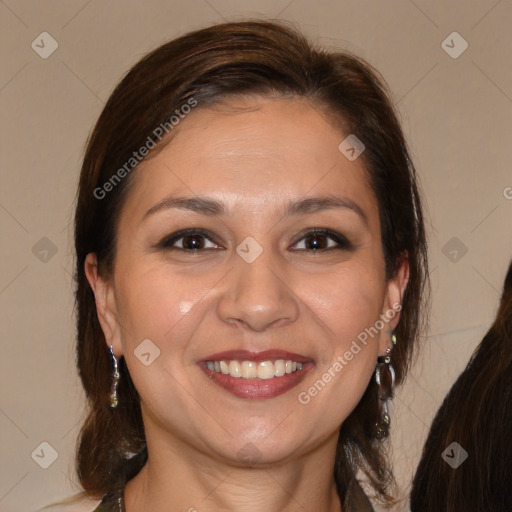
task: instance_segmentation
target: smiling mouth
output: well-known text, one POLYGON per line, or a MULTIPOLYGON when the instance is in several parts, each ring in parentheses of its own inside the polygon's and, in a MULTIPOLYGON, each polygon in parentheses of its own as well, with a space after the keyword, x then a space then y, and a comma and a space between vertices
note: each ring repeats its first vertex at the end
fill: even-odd
POLYGON ((258 352, 243 350, 224 352, 209 356, 197 363, 210 381, 239 398, 262 399, 271 398, 281 395, 298 385, 315 365, 314 361, 302 355, 279 350, 269 350, 258 352))
POLYGON ((288 374, 303 370, 303 363, 299 363, 291 360, 278 359, 273 361, 271 360, 259 362, 245 360, 245 361, 232 360, 210 361, 204 362, 209 370, 236 378, 249 379, 256 379, 265 380, 282 377, 288 374))

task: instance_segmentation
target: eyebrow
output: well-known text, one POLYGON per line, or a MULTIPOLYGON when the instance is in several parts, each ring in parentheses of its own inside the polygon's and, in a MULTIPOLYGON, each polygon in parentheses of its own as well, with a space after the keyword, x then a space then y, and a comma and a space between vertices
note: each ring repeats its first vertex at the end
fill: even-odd
MULTIPOLYGON (((359 205, 353 201, 343 196, 337 196, 330 195, 305 198, 288 203, 285 208, 284 216, 295 216, 320 212, 332 209, 348 209, 354 212, 368 225, 368 219, 365 213, 359 205)), ((177 197, 172 196, 164 198, 144 213, 143 220, 159 212, 173 208, 192 211, 199 214, 214 216, 219 216, 226 215, 228 211, 225 205, 218 201, 205 197, 177 197)))

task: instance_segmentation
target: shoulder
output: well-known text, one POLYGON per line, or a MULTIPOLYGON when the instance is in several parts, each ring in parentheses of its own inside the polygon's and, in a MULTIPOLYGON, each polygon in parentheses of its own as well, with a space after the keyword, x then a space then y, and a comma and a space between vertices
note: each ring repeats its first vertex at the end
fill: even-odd
POLYGON ((37 510, 37 512, 94 512, 101 503, 101 499, 94 499, 77 495, 77 496, 53 502, 52 503, 37 510))

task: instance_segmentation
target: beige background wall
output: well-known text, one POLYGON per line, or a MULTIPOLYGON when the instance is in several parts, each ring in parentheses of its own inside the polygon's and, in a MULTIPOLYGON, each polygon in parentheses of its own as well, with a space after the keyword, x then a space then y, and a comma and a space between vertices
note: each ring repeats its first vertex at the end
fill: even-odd
MULTIPOLYGON (((433 414, 493 318, 508 261, 512 256, 512 146, 510 142, 512 119, 512 2, 504 0, 437 1, 419 0, 277 0, 99 1, 49 1, 1 0, 0 5, 1 68, 0 73, 1 150, 0 225, 1 229, 0 314, 2 353, 0 360, 0 511, 25 512, 76 491, 72 454, 83 402, 74 367, 71 270, 73 264, 71 223, 75 189, 85 139, 114 85, 133 63, 155 46, 182 33, 220 21, 252 17, 278 17, 296 22, 305 32, 325 45, 350 49, 370 61, 383 73, 393 91, 422 181, 429 208, 433 304, 431 332, 407 384, 396 397, 393 409, 393 449, 397 476, 405 496, 433 414), (47 470, 40 467, 30 455, 45 441, 58 452, 58 458, 47 470), (452 58, 440 45, 455 30, 470 46, 457 58, 452 58), (44 60, 30 45, 35 39, 40 53, 52 49, 46 35, 44 47, 37 36, 46 31, 58 42, 58 49, 44 60)), ((460 51, 462 42, 455 38, 450 52, 460 51)), ((43 448, 48 463, 51 450, 43 448)), ((405 501, 396 510, 408 510, 405 501)))

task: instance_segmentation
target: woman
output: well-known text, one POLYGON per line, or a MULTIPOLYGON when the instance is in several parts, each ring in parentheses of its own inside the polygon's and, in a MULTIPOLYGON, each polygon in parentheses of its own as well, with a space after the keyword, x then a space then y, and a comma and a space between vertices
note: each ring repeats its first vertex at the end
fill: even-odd
POLYGON ((411 496, 411 511, 416 512, 442 510, 448 512, 475 511, 509 512, 512 508, 512 493, 510 485, 512 481, 512 294, 512 261, 506 276, 499 309, 495 321, 479 345, 465 370, 459 377, 446 397, 433 422, 414 481, 411 496))
POLYGON ((260 511, 322 510, 329 511, 372 510, 356 476, 364 476, 377 499, 392 501, 392 472, 384 456, 382 440, 390 427, 386 405, 394 384, 402 381, 418 338, 427 271, 425 234, 415 172, 397 119, 378 74, 355 56, 316 49, 299 34, 283 25, 260 21, 223 24, 188 34, 160 47, 138 62, 112 93, 89 140, 80 177, 75 226, 79 372, 91 407, 78 443, 77 470, 87 496, 103 499, 97 511, 243 510, 260 511))

